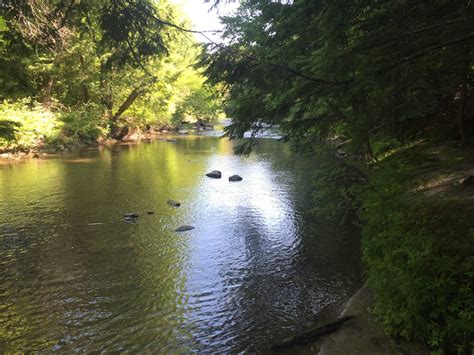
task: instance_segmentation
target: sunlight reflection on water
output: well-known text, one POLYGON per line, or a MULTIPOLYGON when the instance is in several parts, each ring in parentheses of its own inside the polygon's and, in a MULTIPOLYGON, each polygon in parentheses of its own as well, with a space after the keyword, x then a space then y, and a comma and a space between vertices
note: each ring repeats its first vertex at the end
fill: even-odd
POLYGON ((144 144, 121 145, 111 149, 89 150, 39 162, 33 161, 21 165, 0 167, 0 312, 0 351, 85 351, 237 352, 265 349, 320 319, 324 310, 338 305, 359 285, 358 242, 353 232, 316 221, 309 214, 312 186, 309 172, 317 167, 317 162, 297 158, 280 142, 266 139, 249 158, 232 155, 232 144, 226 140, 209 137, 176 137, 177 142, 155 141, 144 144), (122 215, 129 212, 140 213, 137 224, 123 224, 122 215), (195 226, 194 230, 179 235, 173 230, 184 223, 195 226), (208 179, 204 174, 215 169, 223 171, 223 179, 208 179), (234 174, 242 175, 243 182, 229 183, 228 177, 234 174), (181 202, 181 207, 175 208, 165 204, 170 198, 181 202))

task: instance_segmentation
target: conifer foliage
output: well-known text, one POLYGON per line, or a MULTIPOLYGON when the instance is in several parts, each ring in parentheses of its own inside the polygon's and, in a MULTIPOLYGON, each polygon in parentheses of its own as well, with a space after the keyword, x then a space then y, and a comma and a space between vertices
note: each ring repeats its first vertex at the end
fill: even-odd
POLYGON ((394 139, 401 143, 428 129, 438 129, 467 144, 472 140, 474 113, 473 93, 474 33, 474 4, 470 1, 369 1, 337 1, 297 0, 289 2, 251 0, 242 2, 236 16, 224 18, 226 45, 210 45, 202 61, 212 82, 224 84, 228 90, 228 109, 235 122, 228 130, 229 137, 241 137, 247 129, 259 130, 265 124, 280 125, 287 138, 296 142, 300 148, 312 149, 336 134, 353 140, 353 149, 371 159, 373 142, 380 139, 394 139))

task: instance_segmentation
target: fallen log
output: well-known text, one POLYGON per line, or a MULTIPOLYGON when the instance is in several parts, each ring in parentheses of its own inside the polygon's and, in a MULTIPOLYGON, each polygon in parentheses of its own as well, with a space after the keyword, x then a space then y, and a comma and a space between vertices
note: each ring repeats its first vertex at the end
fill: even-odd
POLYGON ((303 333, 288 339, 281 343, 271 347, 271 349, 279 349, 286 348, 291 346, 300 345, 315 341, 322 337, 332 333, 339 329, 342 325, 354 317, 352 316, 345 316, 334 321, 326 324, 317 328, 311 329, 303 333))

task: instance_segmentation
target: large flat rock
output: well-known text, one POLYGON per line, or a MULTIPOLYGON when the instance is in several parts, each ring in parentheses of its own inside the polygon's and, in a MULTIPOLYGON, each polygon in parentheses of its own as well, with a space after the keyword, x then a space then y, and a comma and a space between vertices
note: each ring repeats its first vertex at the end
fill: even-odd
POLYGON ((353 315, 354 317, 351 321, 342 326, 338 331, 325 337, 323 342, 320 348, 319 355, 339 355, 343 354, 360 355, 388 355, 411 354, 429 355, 430 353, 420 345, 403 341, 401 344, 397 344, 394 339, 385 334, 381 325, 375 322, 368 310, 373 305, 373 294, 370 289, 364 286, 349 300, 340 316, 346 316, 353 315))

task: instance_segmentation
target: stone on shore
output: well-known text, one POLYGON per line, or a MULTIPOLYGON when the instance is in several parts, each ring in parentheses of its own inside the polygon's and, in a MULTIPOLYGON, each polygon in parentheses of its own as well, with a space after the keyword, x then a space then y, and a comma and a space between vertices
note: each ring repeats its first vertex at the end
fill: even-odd
POLYGON ((397 355, 401 353, 425 355, 429 355, 429 351, 418 344, 402 340, 398 345, 395 339, 385 334, 381 325, 375 321, 369 311, 370 308, 373 304, 373 293, 368 287, 364 286, 348 301, 340 317, 352 315, 353 319, 334 333, 326 336, 320 348, 319 355, 330 355, 349 354, 357 355, 376 354, 397 355))

